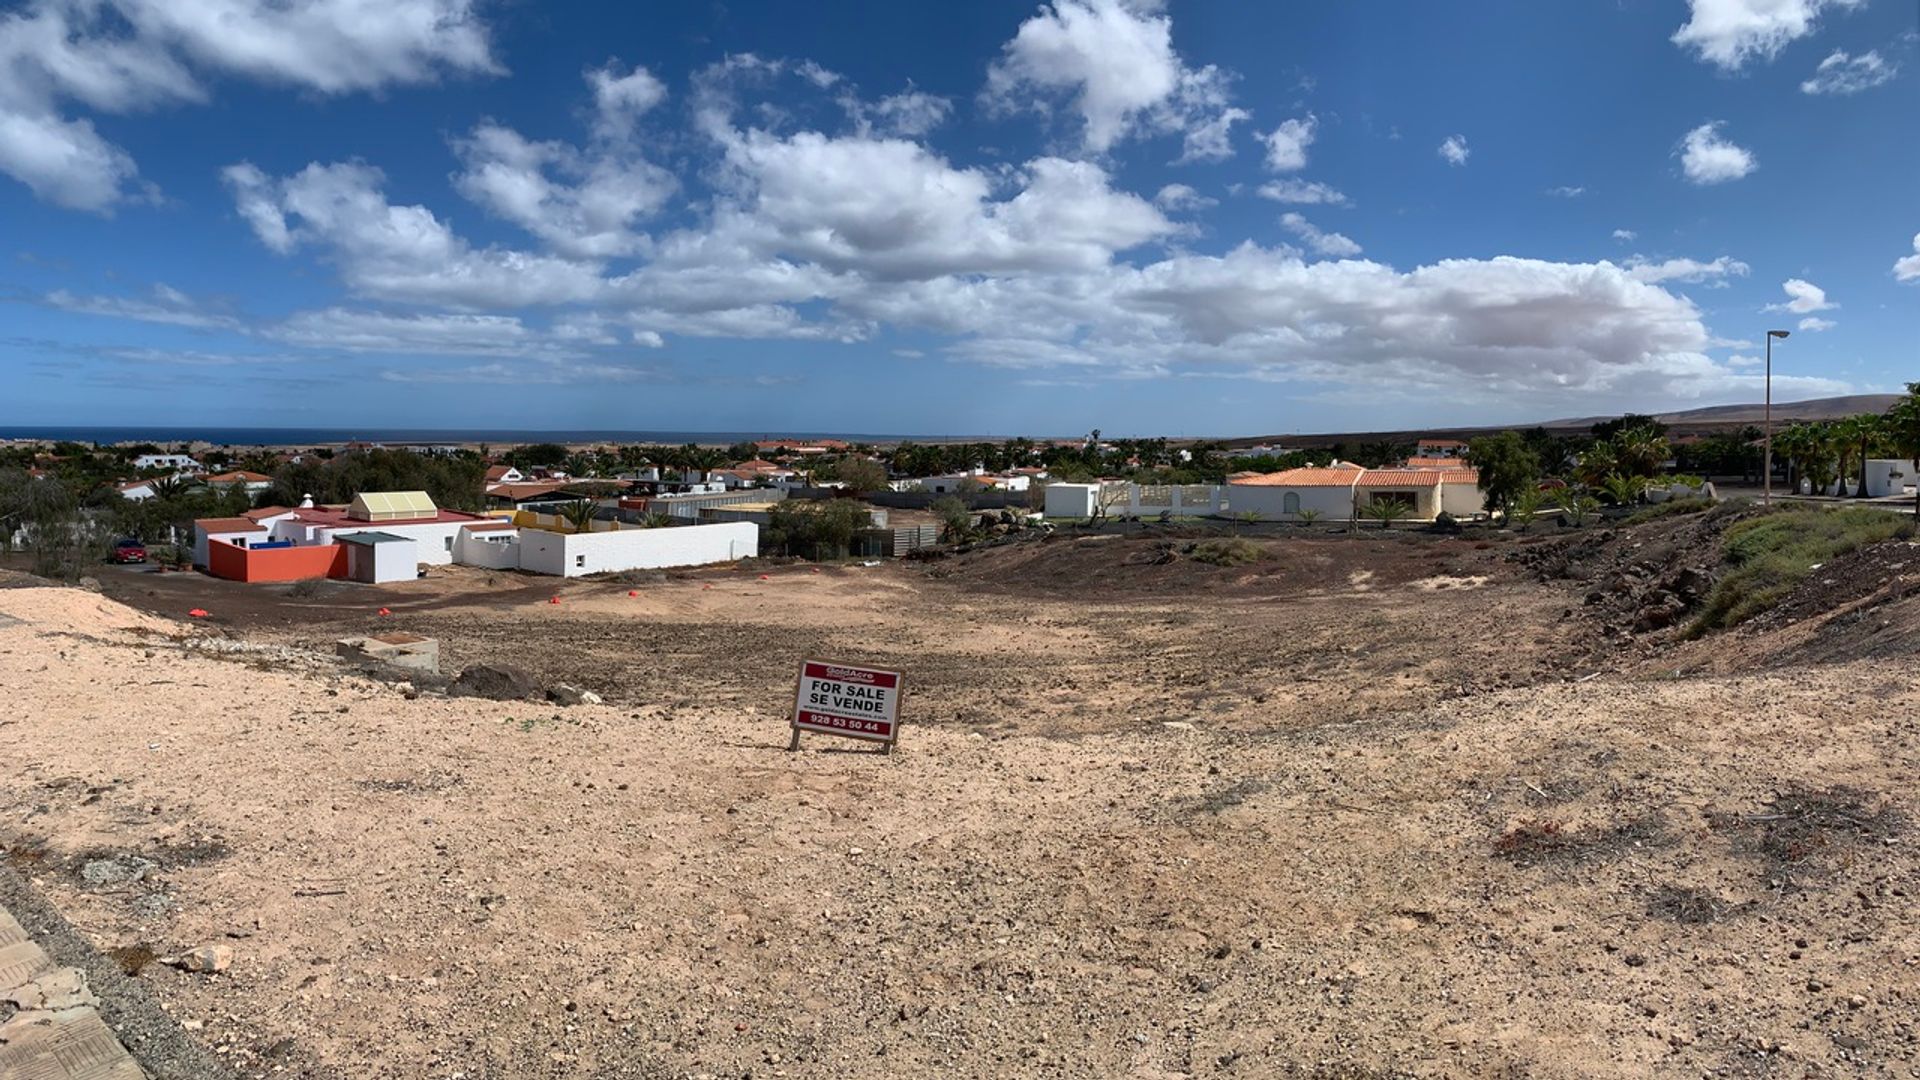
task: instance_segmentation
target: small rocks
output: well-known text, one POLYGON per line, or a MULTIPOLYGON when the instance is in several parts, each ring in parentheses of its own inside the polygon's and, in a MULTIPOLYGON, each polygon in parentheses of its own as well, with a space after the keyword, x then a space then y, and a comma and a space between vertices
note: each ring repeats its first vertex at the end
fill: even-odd
POLYGON ((106 887, 135 883, 141 881, 158 868, 157 864, 150 860, 134 855, 116 855, 87 861, 81 868, 81 877, 89 886, 106 887))
POLYGON ((449 695, 459 697, 479 697, 502 701, 521 700, 534 696, 538 690, 538 685, 532 675, 523 668, 508 664, 477 664, 465 668, 449 687, 449 695))
POLYGON ((592 705, 601 704, 603 700, 598 694, 566 684, 557 684, 547 691, 547 699, 563 706, 592 705))
POLYGON ((208 945, 199 947, 182 954, 161 958, 160 962, 187 972, 205 974, 224 972, 230 968, 234 958, 234 949, 225 945, 208 945))

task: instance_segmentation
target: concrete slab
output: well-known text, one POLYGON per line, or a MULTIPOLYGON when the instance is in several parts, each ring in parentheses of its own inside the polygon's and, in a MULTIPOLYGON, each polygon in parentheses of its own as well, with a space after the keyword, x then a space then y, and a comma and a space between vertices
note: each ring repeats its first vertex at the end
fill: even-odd
POLYGON ((383 663, 406 669, 439 674, 439 645, 437 640, 405 632, 394 632, 373 636, 342 639, 336 643, 336 653, 349 661, 369 661, 383 663))

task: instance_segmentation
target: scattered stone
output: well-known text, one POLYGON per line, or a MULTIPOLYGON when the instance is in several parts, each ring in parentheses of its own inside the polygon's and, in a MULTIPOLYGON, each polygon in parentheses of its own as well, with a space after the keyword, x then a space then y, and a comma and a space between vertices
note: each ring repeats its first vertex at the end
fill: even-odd
POLYGON ((557 684, 547 691, 548 699, 563 706, 590 705, 602 704, 603 699, 593 691, 577 688, 567 684, 557 684))
POLYGON ((209 945, 197 948, 183 954, 162 958, 161 962, 188 972, 204 974, 224 972, 232 965, 235 951, 228 945, 209 945))
POLYGON ((81 877, 89 886, 102 887, 134 883, 142 880, 159 867, 152 861, 135 855, 118 855, 86 861, 81 868, 81 877))
POLYGON ((508 664, 477 664, 465 668, 449 687, 449 694, 458 697, 478 697, 506 701, 527 699, 537 693, 538 686, 532 675, 522 668, 508 664))

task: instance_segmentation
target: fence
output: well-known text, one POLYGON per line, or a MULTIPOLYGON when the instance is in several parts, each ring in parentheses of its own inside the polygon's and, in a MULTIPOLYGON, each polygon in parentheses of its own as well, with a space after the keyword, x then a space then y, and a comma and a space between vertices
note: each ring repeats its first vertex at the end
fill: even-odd
POLYGON ((244 582, 287 582, 319 578, 344 578, 348 574, 345 547, 335 544, 256 549, 241 547, 215 538, 208 545, 208 570, 213 576, 244 582))

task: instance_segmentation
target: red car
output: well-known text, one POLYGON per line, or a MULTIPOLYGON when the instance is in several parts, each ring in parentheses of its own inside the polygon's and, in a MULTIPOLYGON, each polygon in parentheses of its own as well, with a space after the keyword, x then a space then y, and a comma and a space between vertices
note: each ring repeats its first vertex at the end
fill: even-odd
POLYGON ((145 563, 147 559, 147 552, 142 542, 132 538, 126 538, 116 542, 113 551, 113 560, 117 563, 145 563))

